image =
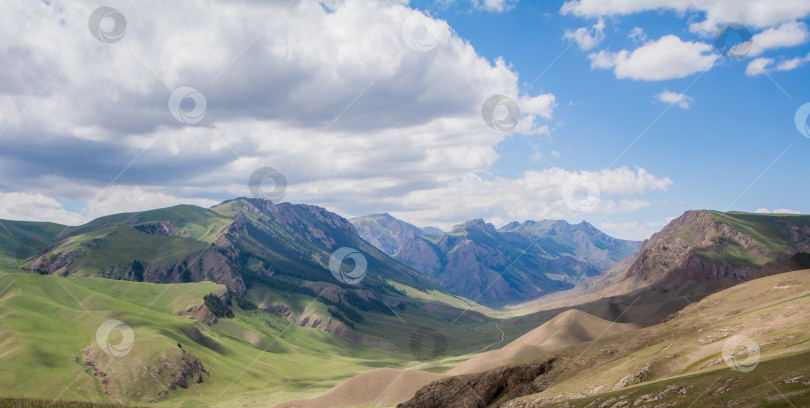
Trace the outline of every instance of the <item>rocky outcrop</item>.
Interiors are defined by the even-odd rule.
[[[304,327],[314,328],[332,334],[339,336],[350,342],[355,342],[357,339],[352,333],[350,329],[345,323],[331,318],[318,316],[311,316],[301,317],[291,310],[288,306],[281,304],[273,304],[263,309],[276,316],[284,319],[293,324]]]
[[[116,362],[116,358],[102,352],[97,345],[93,344],[82,350],[83,358],[82,363],[91,369],[94,376],[100,379],[100,391],[113,401],[121,404],[128,400],[137,400],[147,402],[156,402],[167,397],[170,390],[174,390],[178,388],[187,388],[194,384],[202,383],[210,374],[197,357],[178,346],[175,350],[168,350],[162,353],[154,359],[136,367]],[[156,388],[156,383],[161,386]]]
[[[145,233],[153,235],[166,236],[175,236],[176,234],[172,226],[171,222],[167,221],[160,221],[156,222],[151,222],[132,225],[135,229]]]
[[[181,348],[181,355],[171,355],[163,354],[155,370],[156,375],[164,377],[164,385],[170,390],[176,389],[177,387],[186,388],[191,384],[197,384],[202,383],[204,379],[204,375],[210,375],[201,362],[192,354],[186,351]]]
[[[233,261],[218,251],[211,249],[187,258],[179,262],[163,266],[148,266],[143,274],[144,281],[160,283],[194,282],[207,280],[225,285],[231,291],[241,294],[247,290],[241,273],[233,267]]]
[[[33,258],[28,265],[29,269],[36,271],[42,274],[52,274],[60,276],[67,276],[70,272],[70,264],[74,258],[82,253],[82,249],[77,249],[67,253],[59,253],[41,254]]]
[[[523,396],[540,392],[552,385],[554,379],[550,372],[556,359],[550,358],[545,360],[505,366],[477,374],[449,377],[434,382],[420,389],[412,399],[404,403],[399,404],[396,408],[445,408],[498,407],[509,400]]]
[[[636,373],[630,374],[624,377],[617,382],[611,390],[617,390],[631,385],[640,383],[650,376],[651,372],[651,364],[646,364],[645,366],[639,369]]]

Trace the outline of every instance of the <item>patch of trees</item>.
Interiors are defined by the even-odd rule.
[[[348,291],[344,296],[345,301],[363,311],[377,312],[386,315],[393,316],[394,314],[387,305],[378,299],[364,299],[359,296],[353,291]]]
[[[354,323],[343,313],[332,305],[328,309],[329,314],[336,319],[340,321],[349,327],[355,329]],[[359,319],[362,319],[361,315]]]
[[[135,259],[132,263],[131,267],[134,281],[143,282],[144,278],[143,273],[144,275],[145,268],[143,264],[139,260]]]
[[[192,278],[190,270],[188,268],[188,264],[186,260],[185,260],[179,265],[178,269],[180,281],[185,283],[192,282]]]
[[[239,308],[246,311],[252,311],[258,309],[258,306],[252,301],[248,298],[244,296],[233,294],[232,298]]]
[[[234,314],[231,308],[217,296],[211,293],[203,297],[205,306],[218,318],[233,318]]]

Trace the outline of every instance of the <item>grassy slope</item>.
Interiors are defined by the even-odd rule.
[[[236,319],[226,320],[202,332],[217,346],[209,348],[194,343],[182,331],[191,321],[174,313],[200,303],[204,293],[224,291],[224,287],[209,282],[164,285],[92,278],[74,279],[0,271],[0,290],[6,288],[0,299],[0,359],[3,367],[14,367],[14,370],[0,370],[0,387],[8,396],[41,397],[96,401],[105,400],[97,390],[97,382],[81,364],[81,350],[95,341],[95,332],[99,324],[112,318],[124,321],[134,329],[136,338],[132,351],[123,358],[138,366],[166,350],[175,350],[178,342],[200,359],[211,374],[204,383],[170,393],[170,399],[184,399],[200,394],[213,402],[239,399],[240,404],[263,404],[285,395],[309,394],[325,389],[347,376],[376,367],[380,361],[401,362],[403,357],[387,350],[353,346],[336,337],[317,330],[297,327],[266,313],[254,315],[238,311]],[[153,384],[156,390],[162,389],[159,384]],[[275,391],[284,391],[276,395],[270,395]]]
[[[731,406],[773,408],[790,406],[799,407],[810,406],[810,388],[805,384],[808,380],[808,372],[807,365],[810,360],[810,353],[801,353],[795,355],[763,361],[757,366],[755,375],[726,369],[716,370],[710,372],[673,378],[647,383],[612,392],[590,397],[567,400],[567,407],[574,408],[599,406],[611,401],[609,405],[629,402],[628,406],[645,406],[643,401],[655,398],[652,406],[675,406],[724,407]],[[798,382],[795,377],[801,377]]]
[[[446,324],[430,325],[448,338],[464,341],[448,341],[447,354],[465,354],[499,340],[500,334],[491,321],[476,313],[468,313],[453,326],[449,322],[461,312],[444,304],[446,299],[431,300],[417,308],[409,307],[397,317],[364,312],[370,335],[391,339],[396,348],[385,344],[367,345],[351,344],[340,338],[315,329],[291,326],[287,321],[263,312],[249,313],[237,310],[235,319],[222,319],[212,327],[200,327],[207,340],[201,346],[184,335],[183,328],[194,323],[188,317],[175,314],[200,303],[202,296],[210,292],[223,293],[225,287],[209,282],[178,284],[158,284],[91,278],[63,278],[39,275],[0,268],[0,366],[13,368],[0,370],[0,389],[7,396],[110,402],[99,390],[99,382],[82,363],[81,350],[95,342],[95,332],[100,323],[116,318],[130,325],[135,333],[135,345],[129,354],[116,360],[117,364],[135,369],[156,360],[164,353],[177,350],[177,343],[200,360],[210,372],[202,384],[170,391],[168,401],[181,402],[193,397],[210,405],[264,406],[274,402],[318,395],[348,377],[380,367],[410,367],[421,363],[407,350],[411,332],[405,327],[418,327],[423,321],[435,321],[437,315],[447,320]],[[137,387],[151,394],[165,389],[160,383],[140,381]],[[302,308],[324,307],[307,296],[301,295],[299,302]],[[507,341],[522,333],[509,334]]]
[[[0,265],[19,266],[27,258],[36,254],[40,248],[53,244],[66,236],[72,236],[51,250],[52,253],[68,252],[81,247],[87,253],[71,268],[81,274],[95,274],[99,269],[121,265],[121,259],[139,259],[146,262],[155,261],[159,263],[164,259],[191,254],[205,248],[228,223],[231,219],[211,210],[189,205],[180,205],[172,207],[133,213],[121,213],[99,218],[81,226],[67,226],[51,223],[0,220]],[[169,220],[179,237],[164,237],[139,233],[131,225]],[[95,240],[103,247],[95,249],[80,245]]]
[[[783,257],[788,253],[787,249],[796,245],[785,233],[784,223],[788,223],[803,226],[810,226],[810,215],[778,214],[758,214],[738,212],[726,212],[708,211],[715,221],[721,222],[752,238],[770,252],[759,256],[752,253],[738,243],[729,241],[719,247],[703,249],[697,253],[703,258],[716,263],[727,263],[732,265],[755,266],[763,266],[773,262],[774,258]],[[694,239],[695,234],[687,231],[684,239]]]
[[[136,330],[136,346],[127,357],[135,366],[158,359],[167,349],[177,352],[176,343],[181,342],[186,350],[198,357],[212,374],[203,384],[170,392],[170,400],[199,394],[216,402],[225,401],[261,405],[275,401],[315,395],[350,376],[379,367],[407,367],[423,363],[412,356],[408,347],[413,332],[424,325],[435,329],[450,340],[444,355],[460,355],[473,352],[501,339],[493,319],[479,313],[489,309],[431,289],[432,285],[417,285],[431,294],[423,299],[372,289],[388,301],[414,300],[391,315],[359,311],[367,322],[357,324],[362,342],[354,344],[318,330],[291,326],[287,321],[265,313],[253,314],[237,312],[237,317],[203,330],[208,348],[192,342],[182,331],[192,322],[173,313],[201,302],[201,297],[212,290],[222,292],[225,288],[208,283],[162,285],[99,279],[67,279],[0,269],[0,290],[10,283],[8,291],[0,299],[0,362],[6,367],[25,367],[23,376],[12,375],[11,370],[0,370],[0,389],[14,389],[21,396],[56,396],[75,378],[60,398],[104,401],[97,381],[83,368],[81,350],[94,342],[95,328],[110,317],[124,321]],[[208,248],[206,241],[223,228],[239,208],[235,201],[208,210],[192,206],[180,206],[138,213],[120,214],[104,217],[78,227],[39,223],[7,223],[12,236],[31,236],[50,245],[52,237],[71,235],[51,252],[85,251],[72,264],[73,274],[86,275],[139,258],[143,263],[160,265],[162,260]],[[327,306],[305,293],[284,292],[257,283],[251,287],[248,295],[262,305],[272,301],[289,305],[300,317],[328,318]],[[369,271],[366,281],[387,284],[407,293],[427,293],[389,279],[395,275],[400,282],[414,281],[413,272],[383,256],[369,256]],[[269,254],[271,258],[288,260],[289,266],[280,261],[275,278],[290,279],[304,267],[286,256],[310,253],[312,248],[295,240],[285,239],[285,230],[272,222],[283,244],[269,246],[247,240],[246,245],[256,244],[263,255],[276,247],[286,253]],[[135,230],[131,225],[168,220],[180,237],[149,235]],[[371,255],[379,252],[353,235],[341,238]],[[49,370],[58,374],[41,392],[36,392]],[[8,243],[3,252],[15,267],[15,245]],[[161,389],[159,384],[136,384],[153,395]],[[506,332],[507,341],[517,337],[525,331],[512,327]],[[299,216],[309,220],[313,215],[296,207]],[[315,279],[322,277],[324,270],[309,271]],[[161,304],[166,299],[174,299],[177,304]],[[263,216],[246,214],[256,222]],[[238,377],[237,383],[230,387],[231,380]],[[249,259],[248,266],[259,260]]]
[[[754,406],[776,400],[773,388],[766,392],[752,392],[747,386],[767,378],[782,388],[796,388],[792,385],[777,384],[802,374],[804,383],[809,381],[810,333],[810,269],[756,279],[717,293],[689,306],[668,322],[574,347],[560,354],[560,365],[566,371],[544,392],[519,399],[525,402],[565,395],[564,400],[575,400],[574,406],[583,406],[596,399],[603,400],[621,394],[631,394],[637,397],[652,391],[661,392],[669,385],[680,383],[696,385],[694,389],[667,398],[692,401],[702,398],[703,380],[720,378],[710,391],[715,401],[726,403],[738,397],[756,401],[741,406]],[[760,345],[762,371],[759,367],[750,373],[729,374],[728,366],[719,359],[726,339],[737,334],[749,337]],[[611,392],[615,384],[625,376],[636,373],[649,362],[652,373],[639,385]],[[737,389],[725,395],[723,390],[718,391],[726,381],[735,378],[728,388]],[[556,406],[559,401],[543,405]],[[589,391],[597,395],[585,397]]]
[[[122,267],[125,271],[129,270],[133,260],[138,260],[153,267],[157,267],[174,264],[178,260],[201,252],[209,248],[209,244],[181,237],[173,237],[145,234],[128,225],[119,225],[98,231],[94,231],[66,239],[53,249],[50,253],[67,253],[77,249],[83,251],[82,255],[76,256],[70,266],[72,275],[83,275],[96,274],[111,267]],[[87,246],[89,242],[95,243],[93,247]]]
[[[94,220],[82,226],[71,228],[70,233],[75,234],[80,234],[105,228],[107,226],[117,224],[136,224],[160,221],[170,221],[176,233],[182,236],[198,239],[209,242],[217,232],[223,228],[231,220],[212,210],[191,205],[178,205],[176,206],[134,213],[121,213],[103,217]]]
[[[35,254],[40,247],[51,244],[55,241],[57,236],[68,227],[59,224],[44,222],[32,222],[0,220],[0,265],[16,265],[20,263],[19,258],[24,259]]]

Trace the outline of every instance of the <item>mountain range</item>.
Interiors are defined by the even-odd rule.
[[[523,314],[500,321],[501,328],[535,322],[537,328],[498,349],[481,353],[450,366],[439,378],[412,369],[375,386],[385,390],[389,397],[381,396],[378,391],[361,388],[366,398],[353,405],[334,404],[345,390],[343,383],[316,399],[293,401],[300,407],[362,406],[378,400],[390,400],[390,393],[414,395],[409,401],[400,400],[398,407],[561,407],[664,406],[688,405],[700,400],[711,406],[780,406],[809,398],[806,363],[810,357],[807,333],[810,309],[805,299],[810,291],[810,253],[810,216],[727,213],[701,210],[686,212],[642,244],[641,249],[604,274],[580,282],[574,289],[555,294],[550,301],[523,303]],[[763,387],[757,377],[745,377],[728,370],[722,345],[738,335],[750,336],[759,343],[764,374],[779,384],[778,389]],[[406,385],[400,380],[405,376],[414,380]]]
[[[445,232],[412,226],[385,214],[348,220],[321,207],[239,198],[206,209],[188,205],[103,217],[80,226],[2,220],[0,251],[0,362],[16,371],[0,370],[0,388],[15,391],[5,396],[45,396],[90,401],[138,404],[158,401],[263,406],[290,401],[279,405],[346,407],[375,405],[432,406],[540,406],[568,399],[584,406],[594,401],[649,398],[665,391],[649,383],[651,391],[636,395],[633,385],[655,380],[674,387],[698,387],[691,376],[709,372],[721,382],[731,378],[718,373],[716,342],[728,333],[744,333],[768,344],[769,370],[799,371],[777,351],[782,348],[802,357],[807,315],[803,301],[807,283],[797,270],[810,268],[810,216],[687,211],[643,243],[613,239],[586,222],[575,224],[553,220],[514,222],[497,229],[482,220],[470,220]],[[109,320],[132,326],[136,342],[125,357],[110,355],[97,340],[96,330]],[[748,329],[769,317],[775,321],[763,332]],[[335,270],[335,254],[349,255]],[[680,394],[663,394],[660,398],[675,402]],[[442,398],[455,392],[459,397],[450,402]],[[713,307],[722,307],[722,314],[709,315]]]
[[[641,242],[623,240],[610,237],[586,222],[573,225],[563,221],[552,220],[513,222],[498,229],[479,218],[454,226],[451,231],[436,233],[436,229],[421,229],[384,213],[351,219],[361,237],[402,263],[435,278],[455,294],[489,305],[512,303],[533,299],[548,293],[569,289],[585,278],[599,275],[639,249]]]

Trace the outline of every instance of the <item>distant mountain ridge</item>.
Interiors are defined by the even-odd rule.
[[[424,230],[385,214],[355,218],[351,220],[363,238],[406,265],[437,279],[455,294],[488,304],[514,302],[532,299],[545,294],[570,288],[585,277],[597,275],[638,250],[640,242],[616,239],[605,234],[586,222],[574,225],[556,220],[513,222],[499,229],[481,219],[474,219],[455,226],[451,231],[435,235],[427,235]]]

